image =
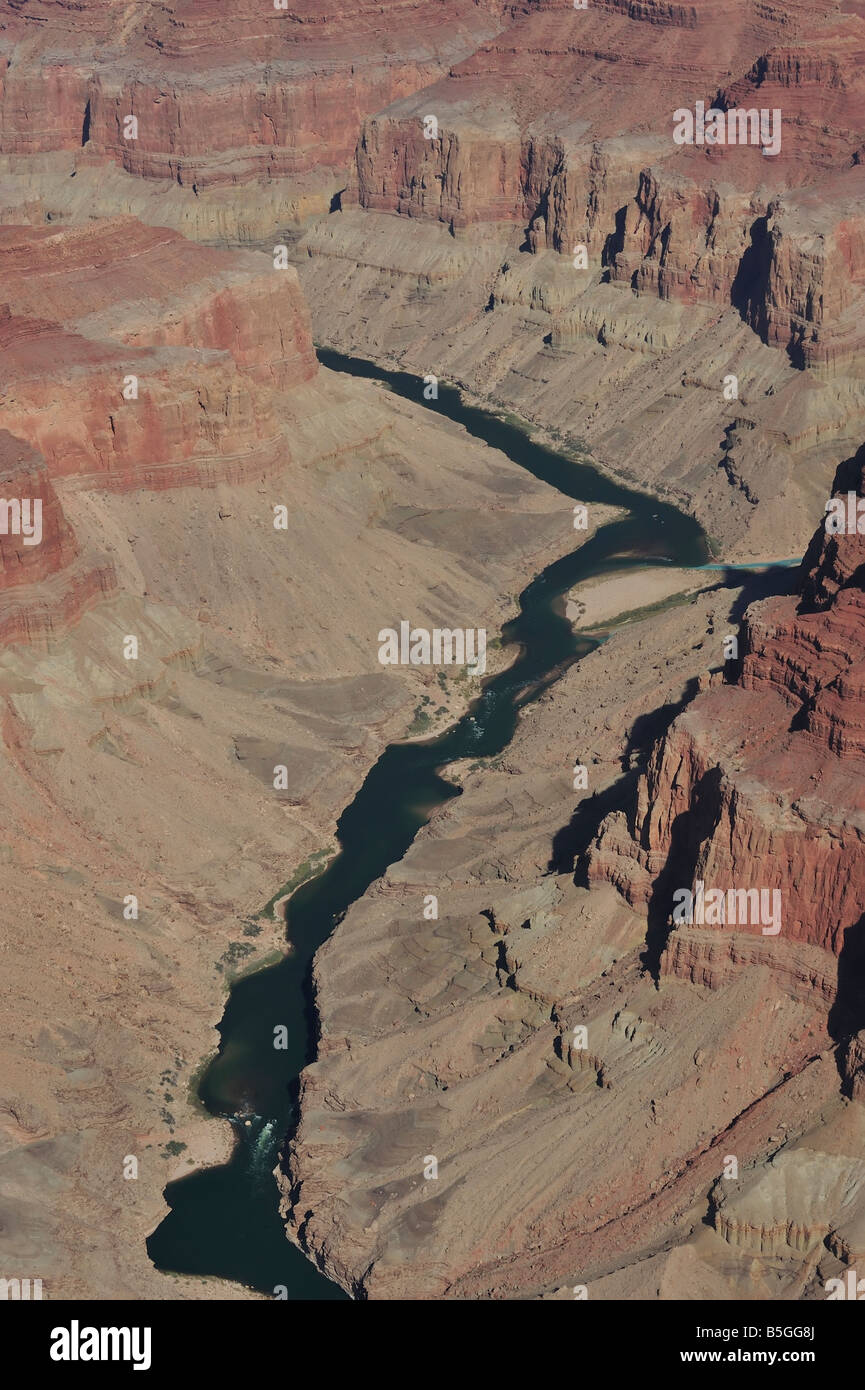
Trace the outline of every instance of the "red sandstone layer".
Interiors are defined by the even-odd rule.
[[[42,538],[30,546],[19,536],[0,536],[3,596],[0,638],[32,638],[75,616],[114,583],[110,567],[97,557],[81,558],[53,485],[58,479],[78,488],[162,489],[248,479],[283,470],[292,458],[290,391],[310,381],[318,370],[306,310],[293,268],[276,269],[270,256],[203,249],[166,230],[149,228],[127,217],[76,227],[0,227],[0,349],[4,364],[0,401],[4,426],[2,462],[7,499],[28,498],[42,503]]]
[[[54,477],[77,477],[114,486],[173,486],[231,478],[284,465],[287,456],[286,423],[275,394],[310,381],[317,369],[306,310],[293,269],[275,269],[270,258],[252,253],[233,254],[197,247],[175,234],[122,218],[76,228],[0,228],[0,271],[8,311],[0,326],[6,368],[2,402],[6,424],[41,451]]]
[[[319,0],[300,0],[278,9],[270,0],[235,0],[229,7],[215,0],[174,0],[163,5],[129,5],[123,0],[88,0],[75,4],[2,0],[0,7],[0,124],[5,154],[82,149],[112,159],[137,176],[169,178],[196,191],[214,185],[279,178],[315,169],[340,169],[348,163],[362,118],[433,80],[499,26],[499,5],[456,0],[432,7],[419,0],[397,0],[325,11]],[[138,118],[134,137],[129,136],[128,116]]]
[[[835,368],[865,355],[861,325],[865,260],[863,197],[865,15],[838,0],[780,6],[751,0],[699,1],[693,5],[598,3],[579,11],[562,3],[472,5],[459,0],[431,9],[416,0],[330,13],[315,0],[280,11],[260,0],[244,0],[228,13],[210,0],[178,0],[150,9],[90,1],[72,6],[0,0],[0,123],[3,153],[15,156],[86,148],[86,161],[110,159],[135,177],[171,179],[195,195],[209,187],[287,182],[315,169],[342,172],[357,152],[345,199],[368,209],[444,221],[455,229],[500,220],[529,228],[529,244],[567,253],[583,242],[614,280],[629,280],[636,290],[691,302],[735,305],[767,342],[786,348],[797,364]],[[673,113],[697,104],[725,110],[780,112],[780,148],[766,155],[759,143],[675,144]],[[431,140],[424,121],[438,122]]]
[[[649,915],[650,942],[662,949],[661,971],[714,986],[749,958],[822,995],[837,1006],[835,1037],[861,1025],[861,931],[865,913],[865,534],[830,534],[822,524],[803,563],[798,596],[766,599],[747,610],[741,672],[733,685],[716,677],[677,720],[653,753],[630,816],[609,818],[589,856],[590,878],[609,881]],[[781,907],[780,931],[767,933],[762,918],[675,924],[676,889],[692,889],[699,880],[709,889],[779,890]],[[837,495],[865,495],[865,449],[838,470]]]
[[[600,258],[614,280],[628,280],[637,290],[691,302],[737,305],[767,342],[787,348],[798,365],[836,365],[861,354],[865,240],[863,150],[865,18],[836,5],[768,7],[752,3],[717,5],[706,2],[691,7],[592,5],[585,11],[534,7],[427,90],[365,121],[358,145],[355,177],[345,198],[369,209],[445,221],[455,230],[473,223],[509,221],[531,228],[528,242],[569,254],[581,242]],[[674,110],[693,110],[699,100],[707,108],[780,111],[780,149],[773,155],[752,144],[680,145],[673,142]],[[425,138],[424,118],[436,115],[438,139]]]
[[[80,556],[76,538],[66,519],[43,459],[27,443],[4,430],[0,430],[0,642],[27,641],[75,619],[97,598],[115,587],[112,568],[104,563],[94,563]]]

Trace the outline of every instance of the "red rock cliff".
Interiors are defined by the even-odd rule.
[[[347,166],[362,117],[433,80],[499,26],[499,5],[450,0],[445,7],[409,0],[325,10],[319,0],[301,0],[278,10],[270,0],[173,0],[163,5],[128,5],[125,0],[85,0],[75,4],[2,0],[0,11],[0,124],[7,155],[81,149],[114,160],[131,173],[147,178],[166,177],[192,189],[290,176],[313,170]],[[126,120],[132,115],[138,122],[133,138]]]
[[[227,253],[195,246],[174,233],[120,218],[76,228],[0,228],[0,269],[11,314],[0,327],[7,369],[3,392],[4,416],[9,427],[32,442],[43,454],[53,476],[79,476],[113,486],[171,486],[245,476],[283,464],[290,455],[278,395],[311,379],[317,369],[306,310],[293,268],[275,270],[270,258],[253,253]]]
[[[365,120],[357,148],[355,175],[344,199],[368,209],[446,221],[455,231],[478,222],[536,223],[542,244],[567,254],[582,241],[604,262],[612,279],[630,281],[637,291],[693,302],[737,305],[767,342],[787,348],[798,365],[834,366],[862,357],[862,291],[865,280],[862,143],[865,114],[865,18],[835,4],[773,8],[744,2],[724,5],[592,5],[584,12],[534,6],[431,87]],[[680,146],[673,141],[673,111],[699,102],[711,107],[780,111],[780,149],[772,155],[751,144]],[[438,139],[424,138],[424,117],[436,116]]]
[[[589,857],[589,877],[613,882],[632,904],[644,906],[649,918],[649,955],[659,958],[661,971],[713,986],[746,963],[758,963],[784,975],[793,990],[817,990],[834,1009],[836,1037],[861,1024],[862,925],[865,920],[865,534],[829,534],[822,523],[803,562],[797,596],[771,598],[752,605],[744,618],[742,671],[731,685],[716,677],[678,718],[651,757],[630,816],[608,818]],[[780,890],[780,932],[765,934],[762,920],[670,925],[675,889],[692,888],[699,879],[709,888]],[[836,495],[865,497],[865,451],[838,470]]]
[[[77,616],[87,604],[114,585],[112,569],[96,552],[81,553],[61,508],[62,488],[162,489],[249,480],[291,465],[291,393],[315,377],[317,366],[306,310],[293,269],[276,269],[270,257],[248,252],[224,252],[194,245],[172,232],[146,227],[128,217],[74,227],[0,227],[0,278],[6,303],[0,307],[0,351],[4,364],[0,403],[5,430],[0,438],[5,499],[41,501],[42,538],[31,546],[9,528],[0,538],[0,638],[6,641],[39,637]]]

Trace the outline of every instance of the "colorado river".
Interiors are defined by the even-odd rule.
[[[289,1299],[346,1298],[287,1240],[278,1213],[278,1193],[272,1174],[283,1142],[296,1122],[295,1100],[298,1074],[315,1056],[315,1019],[309,994],[312,957],[348,907],[404,853],[436,807],[459,791],[440,774],[452,761],[497,756],[511,741],[520,709],[598,644],[598,638],[574,631],[564,617],[563,595],[581,581],[649,563],[696,567],[708,561],[708,548],[700,526],[675,508],[607,479],[588,463],[534,442],[520,423],[466,404],[457,390],[440,384],[437,401],[422,401],[422,382],[414,375],[390,372],[322,348],[318,356],[325,367],[380,381],[399,394],[447,416],[574,501],[627,508],[627,517],[602,526],[573,552],[546,567],[520,594],[518,616],[502,628],[502,646],[520,654],[509,668],[486,681],[478,698],[455,726],[425,742],[393,744],[387,747],[338,821],[339,852],[325,870],[295,891],[286,910],[287,932],[295,950],[278,964],[251,975],[233,985],[220,1028],[222,1046],[201,1081],[199,1095],[210,1113],[233,1119],[239,1139],[230,1163],[185,1177],[165,1189],[171,1211],[148,1241],[149,1256],[161,1270],[222,1277],[270,1294],[283,1287]],[[288,1028],[288,1049],[273,1049],[274,1026]]]

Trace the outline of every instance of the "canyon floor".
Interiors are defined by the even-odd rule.
[[[47,1297],[223,1297],[228,1290],[159,1274],[147,1260],[143,1239],[163,1215],[165,1181],[226,1153],[231,1131],[196,1108],[193,1077],[215,1047],[227,982],[238,969],[285,949],[279,919],[258,913],[315,853],[331,847],[335,820],[386,742],[404,734],[427,705],[439,723],[462,712],[473,682],[454,668],[441,683],[428,671],[379,666],[377,632],[405,617],[435,625],[445,613],[497,631],[527,577],[573,543],[570,504],[460,429],[370,383],[350,381],[309,363],[259,396],[259,422],[285,432],[282,454],[232,459],[218,420],[246,390],[241,348],[210,350],[211,371],[222,371],[227,394],[195,403],[208,435],[200,455],[145,476],[113,475],[109,442],[101,474],[76,473],[69,441],[85,438],[100,377],[64,412],[31,406],[31,345],[45,329],[10,342],[17,384],[7,388],[4,416],[33,446],[4,436],[7,486],[24,466],[41,478],[37,446],[63,454],[68,476],[57,476],[37,573],[19,575],[21,549],[6,541],[2,620],[7,638],[0,662],[4,731],[3,1016],[3,1263],[39,1270]],[[119,335],[135,320],[136,349],[112,347],[116,383],[159,331],[165,269],[151,275],[144,253],[127,310],[113,265],[78,285],[78,316],[111,303],[111,326]],[[124,442],[123,457],[152,463],[186,445],[167,412],[154,418],[152,400],[145,405],[150,434]],[[28,247],[27,294],[36,296],[39,264],[50,274],[52,254],[77,253],[81,239],[54,232],[47,254],[28,228],[17,231],[13,248]],[[54,401],[89,365],[105,322],[104,315],[54,368]],[[231,292],[234,323],[255,312],[255,263]],[[193,314],[228,292],[211,278],[187,288]],[[199,370],[174,349],[174,398]],[[275,312],[286,335],[304,328],[290,295]],[[106,245],[121,256],[138,225],[108,226]],[[287,790],[273,790],[276,766],[286,768]],[[128,1156],[138,1160],[137,1181],[123,1177]],[[134,661],[124,655],[130,634],[139,642]],[[285,527],[276,529],[274,508],[285,504]],[[141,305],[156,292],[155,317]],[[153,389],[142,371],[142,399]]]
[[[380,666],[377,633],[400,623],[499,630],[527,579],[576,545],[571,502],[422,403],[431,378],[591,459],[604,474],[681,508],[701,524],[719,566],[806,559],[794,574],[653,567],[575,586],[562,609],[603,643],[523,711],[512,745],[495,762],[451,768],[462,788],[341,920],[314,963],[318,1055],[301,1077],[301,1117],[273,1179],[288,1238],[357,1299],[811,1300],[865,1255],[865,951],[865,555],[860,534],[830,536],[821,524],[830,495],[864,497],[865,17],[860,0],[591,3],[390,0],[327,12],[319,0],[263,1],[0,0],[0,476],[6,494],[40,499],[45,534],[37,547],[0,533],[0,763],[4,783],[0,891],[0,1277],[30,1271],[51,1299],[247,1299],[249,1289],[156,1271],[144,1243],[165,1213],[165,1183],[228,1154],[231,1127],[204,1114],[195,1093],[233,977],[286,951],[280,906],[333,848],[336,820],[388,743],[450,726],[478,691],[466,673]],[[677,145],[671,112],[710,101],[783,113],[781,148]],[[783,894],[784,928],[669,920],[672,891],[698,881]],[[320,366],[314,343],[415,376],[418,402]],[[616,513],[593,505],[587,539]]]

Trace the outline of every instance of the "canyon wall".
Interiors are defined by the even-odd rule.
[[[2,402],[7,426],[42,451],[53,477],[88,478],[90,485],[133,486],[137,481],[159,486],[247,476],[284,467],[290,455],[285,422],[278,418],[275,395],[312,380],[317,369],[306,312],[293,270],[276,271],[262,255],[200,251],[173,232],[151,230],[127,218],[74,229],[0,227],[0,250],[7,314],[0,327],[8,367]]]
[[[591,877],[612,880],[632,904],[650,910],[650,923],[660,933],[674,908],[671,892],[700,880],[708,887],[778,890],[784,908],[776,940],[766,942],[763,919],[739,924],[735,931],[761,937],[761,960],[777,959],[800,943],[837,957],[852,955],[865,909],[865,794],[862,782],[863,740],[862,673],[865,668],[865,535],[827,532],[821,524],[803,563],[798,597],[768,599],[748,610],[743,628],[741,666],[732,683],[717,674],[654,750],[624,836],[618,816],[590,855]],[[662,958],[662,969],[712,982],[713,936],[732,940],[728,923],[696,930],[692,957],[690,928],[674,924]],[[838,471],[838,497],[863,496],[864,449]],[[724,969],[730,947],[726,944],[717,949],[718,967]]]
[[[5,496],[41,502],[44,535],[33,547],[12,536],[3,538],[4,635],[8,639],[52,630],[52,608],[62,624],[114,586],[113,567],[91,538],[90,554],[81,556],[55,486],[61,479],[75,487],[120,489],[201,486],[282,471],[290,459],[287,420],[279,418],[278,395],[313,379],[317,370],[306,311],[293,270],[276,273],[263,257],[200,250],[173,232],[157,232],[127,218],[82,228],[0,227],[0,253],[4,302],[0,307],[0,343],[5,367],[0,399],[4,428]],[[7,591],[26,583],[40,586],[25,596]]]
[[[0,1215],[13,1258],[39,1256],[50,1295],[167,1295],[142,1251],[167,1179],[226,1152],[182,1097],[214,1034],[229,964],[283,946],[272,920],[254,947],[237,928],[311,852],[332,844],[333,822],[382,746],[435,700],[437,728],[465,706],[465,689],[381,672],[370,635],[403,617],[435,622],[498,623],[521,576],[573,539],[568,508],[461,432],[382,391],[316,370],[311,338],[410,370],[443,376],[559,438],[587,441],[601,466],[690,507],[724,559],[794,558],[804,551],[832,481],[861,490],[863,319],[863,16],[853,4],[671,3],[378,5],[344,12],[179,0],[157,6],[0,0],[0,324],[3,487],[43,501],[43,547],[0,535],[7,983],[0,1164],[11,1197]],[[863,1042],[861,996],[863,687],[861,541],[817,533],[798,594],[749,607],[739,669],[719,673],[721,636],[739,626],[729,593],[705,590],[681,609],[628,625],[528,711],[501,766],[463,774],[465,790],[347,915],[315,963],[320,1055],[303,1076],[302,1123],[279,1174],[290,1237],[359,1297],[566,1297],[587,1280],[595,1297],[806,1297],[861,1249]],[[672,892],[701,876],[707,885],[782,893],[783,927],[669,924]],[[781,110],[781,147],[675,145],[672,112],[696,104]],[[592,787],[574,808],[572,749],[592,756]],[[198,239],[261,243],[264,252],[193,246],[168,226]],[[293,271],[274,269],[273,241],[286,238],[312,317]],[[144,1182],[117,1180],[128,1151],[141,1151]],[[437,890],[443,919],[420,924],[418,902]],[[289,766],[290,794],[273,795],[274,762]],[[130,891],[141,897],[141,922],[122,915]],[[122,654],[129,633],[142,645],[135,665]],[[718,1177],[732,1152],[742,1176]]]
[[[353,170],[337,211],[312,223],[297,246],[297,264],[313,308],[315,334],[329,344],[418,372],[449,376],[480,397],[591,447],[594,458],[620,478],[659,490],[697,514],[719,553],[734,560],[801,555],[813,528],[813,514],[841,461],[859,445],[865,421],[861,380],[865,228],[863,205],[861,58],[865,21],[857,11],[835,4],[775,7],[745,4],[684,6],[599,4],[579,12],[551,6],[529,6],[433,84],[365,119]],[[723,110],[780,112],[780,147],[765,154],[760,144],[676,144],[673,115],[700,102]]]
[[[467,680],[381,668],[377,632],[401,620],[498,628],[527,576],[571,543],[571,510],[557,495],[457,428],[369,383],[350,381],[318,368],[295,270],[275,268],[271,255],[208,249],[124,216],[80,225],[0,226],[2,383],[0,387],[0,763],[3,781],[0,957],[3,961],[0,1130],[0,1259],[4,1273],[42,1278],[45,1298],[247,1297],[238,1286],[160,1275],[147,1259],[145,1237],[165,1216],[164,1186],[197,1166],[226,1160],[232,1136],[225,1122],[203,1120],[192,1098],[196,1068],[216,1048],[227,983],[235,971],[286,951],[284,923],[265,907],[308,859],[331,851],[336,820],[384,746],[420,719],[433,730],[463,712]],[[31,547],[23,522],[41,502],[41,539]],[[138,1181],[123,1178],[128,1155],[139,1160]],[[274,788],[275,766],[286,767],[287,786]]]
[[[320,341],[418,372],[449,376],[481,397],[591,446],[597,461],[624,479],[652,487],[692,510],[727,559],[780,558],[800,554],[810,533],[815,504],[865,425],[861,381],[865,240],[861,115],[865,18],[839,0],[814,5],[602,3],[580,10],[557,4],[449,4],[430,12],[413,0],[334,15],[314,1],[284,12],[247,0],[231,13],[179,0],[143,12],[95,5],[55,6],[4,0],[0,44],[7,66],[0,90],[0,186],[6,222],[77,221],[124,212],[196,237],[286,244],[297,263]],[[698,102],[724,110],[780,111],[780,147],[767,155],[759,144],[675,144],[673,114]],[[386,51],[374,38],[383,15],[389,31]],[[123,135],[127,115],[138,118],[137,138]]]
[[[316,958],[314,983],[321,1030],[317,1060],[303,1072],[301,1127],[287,1148],[280,1176],[289,1235],[356,1297],[573,1299],[584,1286],[590,1299],[804,1299],[825,1297],[824,1282],[861,1257],[865,1195],[863,1082],[863,753],[858,672],[864,636],[862,536],[828,534],[821,523],[796,583],[744,607],[745,593],[710,587],[681,607],[631,620],[527,709],[500,768],[462,769],[463,795],[440,811],[402,859],[354,905]],[[706,888],[779,890],[782,910],[776,925],[758,915],[671,923],[674,893],[700,879]],[[837,474],[838,495],[864,494],[861,450]],[[588,788],[575,799],[570,782],[571,749],[588,765]],[[725,639],[742,624],[742,655],[723,674]],[[427,893],[436,893],[438,920],[421,920]]]
[[[831,366],[862,352],[849,306],[861,301],[864,267],[862,201],[862,56],[865,51],[865,23],[856,12],[841,14],[835,5],[784,8],[701,5],[690,11],[688,23],[658,7],[591,6],[584,12],[531,8],[430,88],[366,119],[358,144],[355,178],[343,198],[364,208],[444,221],[453,229],[505,221],[535,227],[536,241],[563,254],[582,241],[615,278],[666,299],[742,305],[765,340],[799,353],[809,365]],[[752,144],[677,145],[672,138],[674,109],[710,104],[714,92],[719,109],[765,109],[781,116],[780,149],[768,156]],[[436,113],[438,139],[424,138],[424,114]]]
[[[135,179],[164,182],[184,190],[190,203],[200,199],[198,227],[211,233],[256,226],[325,208],[343,181],[363,117],[434,80],[499,26],[502,5],[458,0],[432,10],[417,0],[391,0],[387,5],[351,6],[329,13],[315,0],[289,6],[266,0],[242,0],[230,7],[198,0],[174,0],[168,5],[130,7],[121,0],[91,0],[77,5],[4,1],[0,9],[0,141],[6,157],[31,157],[60,151],[84,158],[85,168],[115,164]],[[388,44],[380,43],[381,23],[387,26]]]

